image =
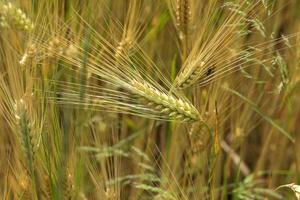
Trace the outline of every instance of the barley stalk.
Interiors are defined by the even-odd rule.
[[[32,22],[26,15],[22,10],[16,7],[11,3],[4,4],[0,2],[0,26],[3,27],[10,27],[11,25],[15,26],[20,29],[26,31],[30,32],[34,27],[34,25]]]
[[[199,63],[201,64],[195,65],[197,67],[190,68],[186,68],[178,75],[176,85],[177,88],[182,89],[186,88],[194,84],[198,80],[202,73],[204,69],[203,68],[205,64],[203,61]]]
[[[24,176],[20,181],[19,186],[20,184],[21,190],[21,191],[18,195],[18,199],[26,200],[30,200],[32,196],[30,185],[30,182],[27,176]]]
[[[188,26],[191,13],[190,5],[189,0],[177,0],[176,5],[175,18],[176,16],[176,25],[180,33],[179,37],[182,39],[188,34]]]
[[[128,47],[130,46],[130,41],[129,41],[125,39],[126,40],[123,40],[120,42],[119,43],[117,47],[116,46],[115,56],[117,60],[121,58],[122,56],[122,55],[127,48]]]
[[[24,150],[26,158],[28,159],[28,163],[30,171],[33,171],[33,164],[35,160],[35,154],[38,148],[39,144],[39,138],[40,140],[39,134],[38,134],[33,130],[34,122],[30,122],[29,114],[27,110],[26,105],[23,99],[19,99],[14,106],[15,110],[15,116],[19,130],[21,141],[23,151]]]
[[[42,193],[43,191],[43,195],[45,199],[50,199],[52,198],[51,183],[51,177],[49,176],[45,176],[44,179],[44,187]]]
[[[19,63],[21,66],[25,66],[37,53],[37,48],[35,44],[29,44],[28,47],[27,47],[25,52],[21,58],[19,62]]]
[[[90,106],[98,110],[102,110],[120,113],[133,114],[153,119],[174,120],[185,122],[189,122],[201,120],[197,109],[179,92],[171,88],[172,86],[155,65],[151,63],[139,48],[135,42],[122,41],[117,48],[113,48],[105,39],[98,35],[98,41],[102,46],[104,50],[111,48],[115,51],[105,53],[97,52],[87,52],[79,46],[77,47],[78,53],[77,58],[71,58],[67,55],[62,53],[56,48],[50,48],[46,45],[42,43],[39,45],[55,56],[61,55],[61,59],[79,69],[82,67],[82,63],[86,63],[86,72],[83,71],[79,73],[91,73],[94,75],[93,80],[101,79],[106,83],[104,86],[95,84],[91,81],[91,85],[84,85],[75,83],[62,83],[58,81],[52,81],[63,90],[58,97],[59,103],[66,104],[72,104]],[[153,67],[156,78],[161,81],[164,85],[163,87],[149,75],[145,73],[145,67]],[[81,99],[78,90],[78,86],[85,89],[87,92],[85,99]],[[136,48],[138,57],[128,56],[128,49]],[[137,101],[134,95],[138,95],[144,101]],[[61,43],[63,47],[69,42],[62,40]],[[86,60],[81,59],[88,56]],[[110,61],[112,57],[115,62]],[[169,95],[166,91],[170,91]],[[70,68],[70,65],[65,66]],[[93,46],[91,49],[95,50]]]
[[[169,95],[161,92],[145,82],[143,83],[135,81],[132,81],[132,84],[135,89],[136,93],[137,93],[143,97],[147,106],[161,112],[163,114],[167,115],[172,119],[181,120],[179,121],[187,122],[198,121],[200,118],[198,111],[191,104],[187,102],[177,98],[172,95]]]
[[[63,195],[62,197],[64,200],[68,200],[73,198],[74,189],[73,176],[68,171],[67,169],[64,179],[63,184]]]
[[[236,67],[237,63],[240,58],[236,58],[236,54],[230,51],[233,45],[237,44],[241,37],[238,33],[238,29],[241,24],[248,24],[246,17],[230,9],[230,7],[225,4],[224,5],[215,10],[209,8],[215,8],[215,6],[210,7],[208,6],[207,14],[208,19],[203,21],[203,26],[198,27],[199,37],[194,39],[190,53],[182,65],[181,70],[176,78],[175,83],[176,87],[182,89],[203,82],[207,82],[214,78],[230,71]],[[242,2],[237,7],[240,11],[245,13],[254,8]],[[217,15],[220,13],[219,19],[222,23],[213,26],[210,24],[210,20],[214,20],[213,16]],[[210,73],[213,67],[218,68],[214,74]]]

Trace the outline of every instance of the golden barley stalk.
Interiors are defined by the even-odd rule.
[[[189,20],[191,13],[189,0],[177,0],[176,3],[176,8],[175,12],[176,18],[176,25],[180,33],[180,38],[182,39],[184,34],[186,36],[188,33],[188,28]]]
[[[165,94],[159,91],[152,86],[146,83],[136,82],[138,81],[132,81],[132,86],[136,89],[136,93],[140,94],[146,101],[147,105],[148,106],[160,111],[162,114],[166,114],[167,115],[172,119],[181,120],[179,121],[187,122],[198,121],[200,118],[198,111],[189,103],[177,98],[172,95]]]
[[[123,31],[121,40],[116,48],[115,55],[116,59],[119,59],[124,51],[130,51],[133,46],[134,41],[137,41],[140,36],[142,32],[143,26],[139,25],[139,21],[141,18],[142,11],[141,10],[141,1],[137,0],[133,0],[129,2],[129,4],[127,14],[125,20],[124,30]]]
[[[8,27],[11,25],[15,26],[20,29],[26,31],[30,31],[34,28],[34,24],[32,22],[21,9],[18,8],[11,3],[9,2],[5,4],[0,2],[0,26],[4,27]]]
[[[238,37],[237,30],[241,23],[246,23],[245,16],[240,14],[235,11],[229,10],[231,9],[224,6],[219,8],[218,7],[219,12],[223,11],[224,13],[220,20],[223,20],[223,23],[219,26],[214,28],[215,31],[210,33],[208,38],[203,41],[205,34],[197,39],[194,44],[190,54],[184,63],[182,67],[175,80],[176,87],[180,89],[188,87],[194,84],[199,81],[199,79],[206,75],[210,77],[210,72],[213,67],[220,67],[223,71],[227,69],[222,68],[224,61],[228,62],[229,57],[233,60],[235,55],[231,55],[229,50],[233,44],[239,41],[237,37]],[[237,7],[240,9],[250,10],[254,7],[245,5],[243,3]],[[200,33],[204,27],[199,27]],[[218,73],[222,73],[220,70]],[[209,26],[209,23],[206,25]]]
[[[72,174],[68,172],[68,171],[67,169],[65,176],[64,175],[63,186],[63,193],[62,197],[64,200],[68,200],[73,198],[74,188],[73,178]]]
[[[86,72],[82,71],[78,73],[91,73],[94,80],[100,80],[113,87],[98,85],[91,85],[71,83],[62,83],[58,81],[53,81],[54,84],[60,85],[62,92],[57,99],[61,104],[72,104],[90,106],[94,106],[103,110],[114,112],[134,114],[148,118],[168,120],[176,120],[186,122],[201,120],[197,109],[180,93],[176,91],[155,65],[144,56],[138,46],[131,47],[137,49],[136,54],[138,54],[137,60],[133,57],[128,57],[127,49],[123,49],[124,53],[115,54],[116,51],[108,51],[107,54],[91,45],[92,52],[88,52],[80,46],[77,46],[78,54],[76,58],[71,58],[65,54],[58,51],[57,48],[49,49],[47,45],[42,43],[39,45],[50,53],[56,55],[60,55],[63,60],[67,63],[66,68],[71,66],[81,68],[83,62],[86,62]],[[117,49],[102,37],[96,34],[97,41],[104,50],[113,49]],[[145,66],[149,68],[149,64],[155,72],[155,78],[164,83],[165,87],[163,87],[149,75],[145,71]],[[84,102],[80,95],[78,89],[84,87],[86,92]],[[69,43],[62,38],[60,42],[62,46]],[[88,56],[88,60],[84,61],[83,58]],[[112,61],[118,60],[117,64]],[[138,44],[133,42],[134,46]],[[136,98],[137,94],[140,98]],[[118,90],[122,88],[123,91]],[[143,101],[138,100],[143,99]]]

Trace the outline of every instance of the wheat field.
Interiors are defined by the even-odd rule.
[[[226,200],[300,199],[300,0],[0,0],[0,200],[14,199],[35,200],[43,199],[69,200]]]

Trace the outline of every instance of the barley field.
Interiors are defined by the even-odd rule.
[[[286,200],[300,199],[300,0],[0,0],[0,199],[7,200],[19,199],[30,200],[184,200]]]

